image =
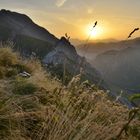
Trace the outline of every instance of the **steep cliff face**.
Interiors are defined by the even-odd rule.
[[[86,60],[78,55],[75,49],[66,38],[62,37],[57,44],[54,49],[54,50],[49,53],[44,57],[43,62],[48,66],[50,65],[56,68],[55,70],[61,69],[61,75],[63,72],[65,67],[65,72],[66,70],[68,75],[69,73],[71,76],[71,77],[75,76],[75,75],[80,73],[80,69],[83,68],[83,80],[86,79],[84,80],[88,79],[90,82],[95,83],[101,85],[99,86],[105,87],[105,85],[103,86],[103,82],[101,77],[98,71],[92,67],[91,66]]]
[[[80,58],[80,56],[78,56],[76,51],[74,47],[75,46],[72,46],[68,40],[64,37],[62,37],[58,42],[55,47],[53,51],[52,51],[48,54],[45,56],[44,61],[46,63],[54,63],[52,64],[59,63],[63,63],[65,59],[66,57],[66,59],[70,59],[72,61],[78,61],[76,60]]]

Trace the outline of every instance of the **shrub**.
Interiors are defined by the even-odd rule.
[[[36,85],[33,84],[23,80],[15,82],[14,89],[13,88],[13,93],[20,95],[29,95],[34,94],[37,90],[38,89]]]
[[[5,68],[1,66],[0,67],[0,79],[4,78],[5,74]]]
[[[11,66],[16,65],[19,61],[16,53],[13,52],[11,48],[1,48],[0,55],[0,66]]]
[[[14,68],[10,68],[8,69],[7,70],[5,76],[8,77],[13,77],[17,75],[18,74],[18,70]]]
[[[17,72],[21,72],[25,71],[29,73],[32,73],[33,72],[32,68],[31,68],[25,64],[20,63],[18,64],[17,64],[13,67],[15,68],[19,71]]]

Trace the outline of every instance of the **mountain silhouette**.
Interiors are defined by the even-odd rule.
[[[65,71],[69,77],[68,79],[72,78],[74,75],[79,74],[80,70],[80,62],[84,60],[84,66],[82,66],[84,70],[83,79],[88,79],[90,82],[98,84],[99,82],[101,86],[101,79],[102,79],[99,73],[95,68],[91,67],[91,66],[88,62],[78,55],[73,45],[71,45],[69,41],[65,37],[61,37],[61,39],[56,38],[56,37],[47,30],[45,28],[41,27],[33,22],[27,15],[22,14],[3,9],[0,12],[0,41],[5,42],[8,40],[13,41],[15,45],[14,49],[19,51],[24,57],[28,57],[34,54],[40,59],[45,66],[49,66],[49,70],[50,70],[54,73],[62,77],[63,74],[64,64],[66,69]]]

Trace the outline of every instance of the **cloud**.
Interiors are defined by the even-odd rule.
[[[57,0],[56,2],[56,6],[59,7],[63,6],[64,4],[67,0]]]

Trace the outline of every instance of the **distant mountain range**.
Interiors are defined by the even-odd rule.
[[[115,41],[111,40],[110,42],[102,42],[90,43],[86,44],[86,46],[83,44],[76,46],[76,49],[78,53],[82,56],[86,57],[90,62],[90,59],[93,63],[93,59],[95,59],[97,55],[98,55],[110,50],[119,50],[123,49],[127,47],[131,47],[132,45],[133,40],[120,41],[114,40]],[[139,38],[138,38],[134,40],[139,40]]]
[[[111,39],[97,39],[91,40],[93,39],[89,40],[89,44],[100,43],[105,43],[112,42],[116,42],[119,40],[113,39],[109,38]],[[86,37],[85,40],[76,39],[72,38],[70,41],[73,45],[77,47],[78,46],[83,46],[83,44],[85,44]]]
[[[23,14],[18,13],[9,11],[4,9],[3,8],[0,12],[0,41],[5,42],[9,40],[15,43],[14,49],[18,50],[24,57],[28,57],[32,55],[32,54],[36,55],[49,70],[57,75],[62,78],[65,70],[66,78],[65,80],[69,80],[75,75],[80,73],[81,61],[84,65],[81,66],[84,68],[83,79],[88,79],[90,82],[98,84],[101,80],[102,79],[99,73],[95,68],[91,67],[91,65],[84,59],[78,55],[73,45],[71,45],[69,41],[64,37],[60,39],[57,38],[44,28],[36,24],[27,16]]]
[[[80,45],[78,49],[77,49],[81,55],[85,54],[86,57],[91,64],[93,66],[101,73],[105,81],[106,82],[107,82],[109,86],[112,91],[118,93],[119,95],[122,89],[127,97],[133,93],[140,93],[140,38],[135,39],[108,43],[102,43],[88,44],[86,48],[82,48]]]

